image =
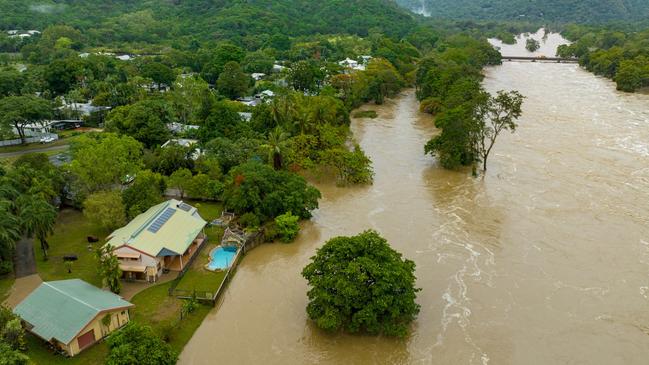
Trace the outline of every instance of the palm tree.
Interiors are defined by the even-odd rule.
[[[282,95],[275,98],[270,105],[271,105],[271,115],[274,122],[276,126],[281,125],[286,125],[291,123],[296,112],[296,105],[299,103],[295,100],[295,96],[292,94],[285,94],[287,95]]]
[[[278,125],[274,130],[270,132],[268,136],[267,143],[263,147],[269,150],[268,160],[273,166],[275,170],[281,170],[283,163],[282,150],[284,146],[285,142],[290,136]]]
[[[50,204],[47,201],[41,193],[34,195],[24,195],[19,198],[18,206],[19,216],[23,230],[28,237],[35,237],[39,240],[44,257],[44,260],[47,260],[47,251],[49,248],[47,241],[47,236],[53,233],[57,215],[56,209]]]
[[[12,208],[13,202],[5,200],[0,200],[0,255],[11,252],[15,247],[15,242],[19,240],[21,235],[20,224],[19,220],[12,212]]]
[[[8,209],[12,209],[16,207],[14,203],[16,198],[20,195],[18,191],[13,187],[11,183],[9,183],[7,177],[3,177],[3,179],[0,183],[0,199],[4,205],[4,203],[8,204]]]
[[[300,106],[296,112],[297,116],[293,122],[293,126],[298,130],[300,134],[304,134],[311,128],[309,128],[312,124],[312,119],[313,115],[309,105],[305,103]]]

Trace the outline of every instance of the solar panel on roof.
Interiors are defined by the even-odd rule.
[[[157,233],[160,229],[173,215],[176,211],[175,209],[171,208],[166,208],[154,222],[149,226],[147,230],[153,233]]]

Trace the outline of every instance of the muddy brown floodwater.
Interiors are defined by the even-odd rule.
[[[501,137],[489,161],[489,170],[484,178],[472,178],[469,173],[443,171],[432,158],[423,155],[423,145],[435,132],[431,118],[417,112],[417,103],[412,90],[376,109],[380,117],[353,121],[352,128],[358,141],[373,160],[376,174],[374,186],[351,188],[319,186],[323,194],[320,206],[295,243],[260,246],[244,258],[219,307],[211,312],[182,353],[180,364],[646,364],[649,360],[649,96],[617,92],[612,82],[593,76],[573,64],[507,63],[486,70],[485,87],[490,91],[517,89],[527,97],[518,133]],[[398,251],[416,262],[421,312],[406,340],[324,333],[316,328],[305,315],[307,284],[299,273],[324,240],[337,235],[353,235],[370,227],[382,233]]]

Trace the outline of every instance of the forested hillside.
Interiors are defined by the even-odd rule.
[[[194,0],[172,1],[148,0],[137,1],[119,0],[48,1],[38,0],[15,1],[11,0],[0,0],[0,29],[41,29],[50,24],[63,22],[81,29],[90,30],[92,38],[128,41],[156,41],[160,39],[175,39],[179,36],[189,36],[201,39],[230,39],[241,37],[253,39],[260,34],[282,34],[292,36],[319,33],[323,34],[344,33],[367,35],[368,30],[375,28],[389,35],[402,36],[415,24],[412,15],[389,0],[333,0],[324,2],[307,0],[266,0],[244,1],[222,0]]]
[[[645,20],[649,12],[649,2],[642,0],[396,0],[399,4],[414,11],[440,18],[506,20],[518,19],[548,21],[590,23],[598,23],[619,20]]]

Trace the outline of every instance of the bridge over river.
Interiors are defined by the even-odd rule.
[[[542,62],[546,62],[567,63],[578,63],[578,58],[566,58],[556,57],[534,56],[501,56],[502,61],[519,61]]]

